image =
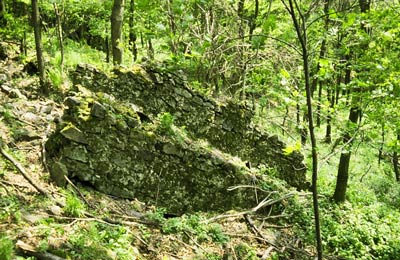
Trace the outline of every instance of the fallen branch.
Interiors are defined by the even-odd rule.
[[[244,215],[253,214],[257,212],[259,210],[264,207],[270,206],[286,199],[290,197],[294,196],[294,193],[289,193],[284,196],[276,199],[269,199],[269,195],[255,207],[251,209],[246,211],[240,212],[234,214],[230,214],[220,215],[206,220],[207,223],[215,221],[220,219],[234,217],[239,217]]]
[[[227,188],[228,191],[232,191],[236,189],[243,188],[250,188],[259,190],[265,192],[269,193],[271,194],[276,193],[278,192],[274,191],[271,192],[256,186],[252,185],[237,185],[239,186],[234,186]]]
[[[3,140],[1,138],[0,141],[0,151],[3,156],[14,165],[17,169],[30,184],[40,193],[45,196],[50,198],[51,197],[47,191],[43,188],[36,184],[18,160],[17,160],[7,152],[4,148]]]
[[[265,260],[269,258],[271,252],[274,248],[275,247],[271,246],[266,250],[265,251],[263,255],[262,254],[261,260]]]
[[[46,252],[42,252],[38,251],[32,246],[23,242],[24,241],[18,240],[16,244],[17,249],[24,255],[27,256],[32,256],[38,259],[39,260],[65,260],[65,259],[50,253]]]
[[[7,194],[9,194],[9,191],[7,187],[4,183],[3,180],[0,180],[0,185],[3,187]]]
[[[244,217],[246,221],[251,228],[252,231],[257,235],[264,239],[264,241],[267,241],[266,237],[263,234],[255,225],[253,221],[249,215],[247,214],[245,214]],[[274,246],[276,246],[272,243],[269,243]]]

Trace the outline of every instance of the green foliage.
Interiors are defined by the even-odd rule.
[[[241,244],[235,246],[234,251],[235,249],[235,253],[238,259],[249,260],[254,260],[259,259],[254,248],[245,243],[241,243]]]
[[[157,208],[154,212],[146,214],[147,219],[158,224],[162,224],[167,220],[164,217],[165,212],[166,214],[166,209],[164,208]]]
[[[202,223],[203,219],[196,215],[189,215],[191,216],[184,215],[183,217],[167,219],[162,226],[162,231],[167,234],[187,233],[196,237],[199,242],[204,241],[212,241],[217,243],[224,244],[229,241],[229,237],[224,234],[222,229],[219,224],[208,224]]]
[[[212,224],[208,226],[207,231],[208,237],[209,235],[212,240],[212,241],[223,244],[229,242],[229,237],[224,234],[222,229],[221,225],[217,224]]]
[[[56,87],[56,88],[60,87],[63,82],[63,76],[60,70],[56,69],[50,68],[47,72],[48,77],[50,80],[52,84],[52,86]]]
[[[172,116],[169,112],[165,112],[157,115],[160,122],[159,128],[160,133],[168,135],[173,135],[174,133],[174,129],[173,131],[172,127],[174,123],[174,116]]]
[[[91,223],[83,228],[78,227],[73,235],[69,237],[68,241],[70,244],[73,250],[67,253],[74,259],[105,259],[103,260],[115,259],[128,260],[134,258],[138,254],[137,249],[132,246],[131,245],[132,238],[125,227],[119,226],[112,226],[96,223]]]
[[[67,193],[65,208],[64,206],[64,211],[68,216],[75,217],[79,217],[83,216],[85,210],[85,206],[78,197],[74,194],[70,192]]]
[[[3,234],[0,233],[0,259],[5,260],[9,260],[13,259],[14,255],[14,245],[13,241]]]
[[[283,149],[283,153],[286,155],[289,155],[293,153],[294,152],[299,152],[301,149],[301,143],[302,142],[298,141],[293,145],[290,145]]]
[[[336,253],[340,256],[346,259],[368,259],[372,257],[376,259],[395,259],[400,251],[400,244],[398,241],[396,231],[400,226],[398,219],[400,213],[390,214],[387,207],[378,203],[376,203],[368,207],[356,208],[349,204],[345,208],[337,209],[329,215],[324,226],[325,241],[329,250]]]
[[[21,206],[17,197],[13,196],[1,196],[0,201],[0,221],[6,221],[11,219],[9,218],[14,218],[14,215],[17,214],[17,216],[20,216],[19,209]],[[18,218],[17,221],[19,220]]]

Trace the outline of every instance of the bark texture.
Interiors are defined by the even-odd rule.
[[[122,39],[123,16],[124,10],[124,5],[125,1],[123,0],[114,0],[113,9],[112,7],[111,24],[111,37],[112,51],[113,61],[114,65],[118,65],[122,63],[123,56]]]

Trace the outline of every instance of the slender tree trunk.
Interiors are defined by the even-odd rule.
[[[45,83],[45,73],[42,49],[41,38],[41,26],[39,10],[38,4],[37,0],[33,0],[31,1],[32,7],[32,19],[34,30],[34,34],[36,50],[36,55],[38,64],[39,78],[40,82],[41,90],[40,90],[42,94],[46,95],[49,93],[49,89],[47,87]]]
[[[327,114],[326,135],[325,133],[325,142],[329,144],[332,142],[332,127],[331,123],[332,119],[332,114],[335,104],[335,93],[334,88],[330,87],[327,90],[327,97],[330,105],[329,106]],[[338,78],[339,83],[340,85],[340,75]]]
[[[137,59],[137,52],[138,54],[136,42],[137,38],[134,27],[135,9],[135,0],[131,0],[130,2],[129,11],[129,43],[132,53],[134,63]]]
[[[27,40],[27,36],[26,32],[27,28],[24,26],[23,36],[22,37],[20,45],[20,53],[26,56],[27,56],[27,43],[26,38]]]
[[[398,148],[396,144],[396,149],[393,155],[393,164],[396,180],[398,182],[400,182],[400,177],[399,166],[398,151],[397,153]],[[398,130],[397,139],[397,143],[399,143],[400,141],[400,134]]]
[[[63,74],[64,60],[64,51],[63,38],[63,34],[61,20],[59,11],[56,3],[53,3],[54,10],[56,18],[57,28],[57,34],[60,46],[61,57],[60,66],[61,74]]]
[[[0,26],[4,26],[5,27],[7,25],[6,20],[4,17],[4,16],[6,12],[5,0],[0,0]]]
[[[241,38],[239,49],[240,74],[241,86],[241,94],[242,101],[246,99],[245,83],[246,71],[246,64],[244,55],[245,49],[244,27],[245,26],[244,19],[244,4],[245,0],[239,0],[238,5],[237,13],[240,20],[239,25],[239,30],[238,32],[240,40]]]
[[[285,129],[284,131],[286,122],[288,115],[289,117],[289,106],[286,105],[285,108],[285,113],[282,124],[282,134],[284,137],[285,133]]]
[[[324,23],[324,32],[327,33],[329,29],[329,12],[330,0],[324,0],[324,16],[325,14]],[[325,36],[321,44],[319,55],[319,60],[323,59],[326,55],[327,49],[327,41]],[[318,77],[314,77],[312,81],[311,88],[313,98],[314,97],[314,93],[318,84],[320,81]],[[318,61],[316,69],[316,72],[312,74],[317,75],[321,69],[320,62]]]
[[[307,129],[307,124],[309,116],[306,110],[303,115],[303,121],[301,125],[300,132],[301,140],[301,144],[304,145],[307,143],[308,132]]]
[[[314,77],[312,84],[311,91],[312,89],[312,96],[318,84],[318,93],[317,112],[316,114],[317,118],[317,127],[320,127],[321,123],[321,112],[322,92],[323,84],[322,80],[317,77]],[[325,0],[324,3],[324,16],[325,14],[324,23],[324,32],[328,32],[329,28],[329,12],[330,0]],[[327,41],[326,37],[324,37],[320,48],[319,58],[320,60],[325,58],[327,50]],[[317,76],[321,68],[319,60],[317,66],[317,72],[315,73]]]
[[[154,60],[154,50],[151,38],[149,37],[148,36],[147,42],[148,46],[147,47],[147,53],[148,57],[150,60]]]
[[[304,73],[306,96],[307,104],[308,126],[309,130],[312,149],[312,183],[313,203],[315,223],[315,230],[317,249],[317,255],[319,260],[322,260],[322,243],[320,225],[320,223],[317,183],[318,177],[318,158],[317,149],[318,149],[314,131],[313,115],[312,98],[312,93],[310,81],[309,60],[308,45],[307,38],[306,21],[304,16],[302,13],[298,13],[298,17],[297,18],[295,10],[300,10],[296,1],[294,0],[289,0],[289,7],[284,0],[281,0],[285,6],[291,16],[297,35],[301,45]],[[297,9],[293,6],[295,4]]]
[[[300,119],[300,107],[299,103],[296,103],[296,120],[297,126],[300,126],[300,122],[301,124]]]
[[[329,87],[327,90],[328,103],[329,101],[330,105],[327,114],[327,119],[325,136],[324,141],[329,144],[332,142],[332,130],[331,123],[332,117],[331,113],[332,99],[333,99],[332,92],[333,92]]]
[[[109,63],[110,61],[110,51],[109,46],[110,46],[109,42],[109,38],[107,35],[105,38],[105,46],[106,58],[106,62]]]
[[[339,102],[340,92],[340,85],[337,85],[335,88],[335,104],[336,106]]]
[[[255,4],[253,16],[251,18],[249,32],[249,41],[251,42],[253,35],[253,33],[257,25],[257,20],[259,13],[259,0],[254,0],[254,4]]]
[[[123,22],[124,4],[124,0],[114,0],[113,9],[112,7],[111,24],[111,40],[112,48],[113,64],[116,65],[120,65],[122,62],[123,53],[122,40],[122,30]]]
[[[167,11],[169,27],[171,34],[171,36],[169,42],[171,52],[175,55],[177,54],[177,46],[175,36],[176,38],[176,28],[175,17],[172,9],[173,1],[174,0],[167,0],[166,3],[167,7]]]
[[[316,116],[316,126],[319,127],[320,127],[321,123],[321,111],[322,95],[322,90],[323,82],[319,80],[319,82],[318,87],[319,85],[318,92],[318,98]]]
[[[23,26],[23,34],[20,43],[20,53],[26,56],[27,56],[27,32],[26,34],[27,28],[25,24]],[[28,13],[27,12],[25,5],[23,5],[22,8],[22,12],[24,15]]]
[[[380,165],[381,161],[383,158],[383,150],[385,139],[385,121],[382,121],[381,124],[381,143],[379,148],[378,159],[378,165]]]

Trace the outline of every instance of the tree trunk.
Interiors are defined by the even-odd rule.
[[[359,0],[359,4],[361,12],[364,13],[370,10],[371,0]]]
[[[345,133],[343,137],[343,143],[347,145],[346,150],[341,153],[339,165],[335,190],[333,197],[336,202],[341,202],[345,201],[346,197],[346,192],[348,184],[349,171],[349,167],[351,155],[351,150],[355,133],[355,126],[357,123],[360,115],[358,91],[353,93],[352,106],[350,110],[349,117],[349,121],[348,128]]]
[[[397,153],[398,148],[396,144],[396,149],[393,155],[393,164],[396,180],[398,182],[400,182],[400,175],[399,168],[398,151]],[[397,143],[399,143],[400,141],[400,135],[398,132],[397,137]]]
[[[315,230],[317,249],[317,255],[318,259],[322,260],[322,243],[320,225],[319,207],[318,198],[317,182],[318,178],[318,156],[317,151],[318,149],[314,131],[313,114],[312,97],[312,93],[310,81],[309,58],[307,38],[306,21],[304,15],[299,11],[297,18],[295,10],[300,10],[298,3],[294,0],[289,0],[289,5],[287,5],[285,1],[281,0],[285,6],[291,16],[297,35],[301,45],[304,74],[307,106],[308,124],[312,150],[312,184],[313,204],[315,224]],[[292,5],[296,4],[296,8]]]
[[[238,5],[237,13],[240,21],[239,22],[239,26],[238,35],[240,40],[239,53],[239,59],[240,67],[239,65],[240,71],[239,72],[241,84],[240,83],[241,89],[241,96],[242,100],[245,100],[246,98],[245,83],[246,79],[246,64],[244,54],[245,50],[245,46],[244,27],[245,26],[244,19],[244,4],[245,0],[239,0]]]
[[[309,116],[308,115],[306,111],[305,111],[303,115],[303,121],[300,128],[301,144],[304,145],[307,143],[307,139],[308,135],[307,126],[306,127],[308,120]]]
[[[259,0],[255,0],[255,6],[253,16],[252,16],[250,21],[249,36],[249,41],[251,42],[253,35],[253,33],[257,25],[257,19],[259,12]],[[271,4],[270,5],[271,7]]]
[[[27,29],[28,28],[24,27],[23,35],[20,43],[20,53],[26,56],[27,56],[27,32],[26,34]]]
[[[319,80],[318,89],[318,98],[316,116],[317,117],[316,120],[317,121],[316,124],[317,127],[320,127],[321,123],[321,113],[322,94],[322,90],[323,82]]]
[[[147,42],[148,46],[147,47],[147,53],[148,57],[150,60],[154,60],[154,50],[151,38],[149,37],[148,36]]]
[[[327,115],[326,132],[325,137],[325,142],[329,144],[332,142],[332,127],[331,123],[332,119],[332,112],[334,108],[335,104],[335,92],[333,88],[331,87],[330,86],[327,90],[327,97],[330,105],[329,106],[328,112]],[[339,85],[340,83],[340,76],[339,79]]]
[[[317,127],[320,127],[321,123],[321,113],[322,91],[322,86],[323,88],[322,80],[317,77],[314,77],[311,88],[312,94],[312,96],[318,84],[318,97],[316,119],[317,123]],[[324,32],[328,32],[329,28],[329,12],[330,0],[325,0],[324,3],[324,16],[325,14],[324,23]],[[321,44],[319,56],[319,60],[320,60],[325,58],[327,50],[327,40],[325,36]],[[315,75],[319,75],[318,74],[321,68],[320,63],[318,60],[318,62],[317,67]]]
[[[40,92],[45,95],[49,94],[49,90],[47,87],[45,83],[45,76],[44,65],[42,49],[41,38],[41,26],[39,10],[38,4],[37,0],[33,0],[31,1],[32,7],[32,21],[34,29],[34,34],[36,50],[36,54],[38,65],[39,76],[40,82],[40,88],[41,86]]]
[[[381,143],[379,148],[378,157],[378,165],[380,165],[381,161],[383,158],[383,151],[385,140],[385,121],[382,121],[381,124]]]
[[[56,3],[53,3],[54,10],[56,18],[57,28],[57,34],[60,46],[61,57],[60,64],[60,68],[61,74],[63,74],[64,60],[64,51],[63,38],[63,34],[61,20],[59,11]]]
[[[123,53],[122,40],[122,32],[123,20],[124,4],[124,0],[114,0],[113,9],[112,7],[111,24],[111,40],[112,48],[113,64],[116,65],[120,65],[122,62]]]
[[[167,0],[166,2],[167,8],[167,12],[169,27],[171,34],[171,35],[169,40],[170,50],[172,53],[172,54],[176,55],[178,50],[177,49],[176,38],[175,40],[176,32],[176,28],[175,17],[172,9],[173,1],[174,0]]]
[[[348,184],[349,171],[349,167],[351,155],[351,150],[355,133],[355,127],[357,123],[361,118],[362,112],[360,106],[360,90],[361,89],[357,88],[351,92],[348,90],[348,96],[347,102],[349,102],[350,93],[352,94],[351,103],[352,101],[350,112],[349,114],[348,127],[343,137],[343,143],[347,145],[347,151],[344,151],[341,153],[335,190],[333,197],[336,202],[344,202],[346,198],[346,192]],[[345,84],[348,86],[351,80],[351,70],[349,62],[352,54],[350,50],[350,54],[347,54],[346,57],[347,64],[345,76]],[[370,7],[370,0],[359,0],[360,9],[363,14],[368,11]],[[369,28],[362,24],[361,29],[368,33]]]
[[[109,42],[109,38],[107,35],[105,38],[105,45],[106,59],[106,63],[109,63],[110,61],[110,57]]]
[[[136,42],[137,38],[134,27],[135,7],[135,0],[131,0],[130,2],[129,11],[129,45],[131,49],[133,57],[133,58],[134,63],[137,59],[137,49]]]
[[[349,166],[351,155],[351,148],[353,140],[354,130],[353,132],[354,126],[351,124],[356,124],[358,119],[359,112],[358,111],[358,101],[356,98],[355,93],[353,93],[353,103],[350,110],[348,124],[348,128],[352,129],[346,129],[346,132],[343,137],[342,141],[346,145],[346,150],[341,153],[338,169],[335,191],[333,197],[336,202],[343,202],[345,199],[348,182],[348,175]],[[344,85],[348,86],[351,81],[350,54],[345,56],[346,65],[344,81]]]
[[[4,0],[0,0],[0,26],[6,26],[6,20],[4,19],[4,15],[6,11],[5,5],[5,1]]]

